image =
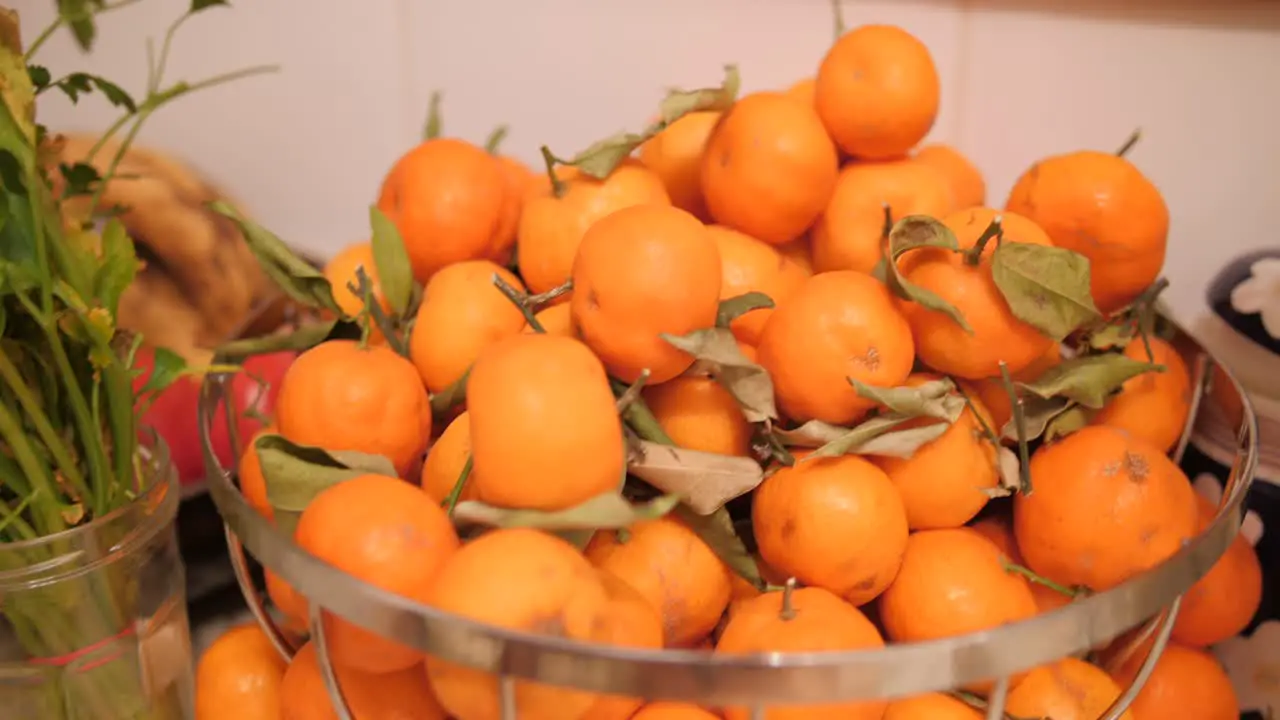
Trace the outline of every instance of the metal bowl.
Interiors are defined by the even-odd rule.
[[[903,697],[997,680],[988,704],[989,718],[1001,718],[1009,676],[1098,647],[1145,623],[1157,639],[1141,673],[1103,719],[1117,718],[1139,690],[1167,640],[1182,594],[1212,567],[1236,536],[1257,460],[1257,429],[1253,410],[1237,381],[1227,372],[1213,373],[1215,362],[1189,335],[1182,333],[1174,340],[1193,370],[1195,392],[1189,421],[1173,457],[1179,459],[1198,416],[1212,405],[1229,405],[1237,431],[1232,472],[1216,517],[1209,528],[1166,561],[1122,585],[1021,622],[962,636],[863,651],[724,655],[688,650],[643,650],[588,644],[498,628],[440,611],[369,585],[310,555],[249,506],[237,488],[233,470],[220,467],[210,445],[209,425],[224,394],[225,376],[209,375],[202,389],[200,419],[211,494],[223,518],[233,561],[238,563],[246,601],[286,657],[295,650],[291,640],[273,624],[245,570],[242,548],[311,600],[312,634],[336,707],[342,712],[341,694],[324,651],[325,640],[317,619],[322,608],[369,630],[448,661],[498,675],[504,718],[515,718],[514,681],[517,677],[551,685],[625,696],[691,702],[710,707],[748,707],[761,719],[768,706],[832,703],[862,699]]]

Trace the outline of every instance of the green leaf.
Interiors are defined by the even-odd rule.
[[[154,351],[154,357],[150,376],[140,390],[138,394],[157,394],[164,391],[183,375],[187,369],[186,360],[180,355],[166,347],[156,347]]]
[[[340,316],[343,312],[334,298],[331,285],[321,272],[299,257],[279,238],[256,223],[243,217],[225,201],[219,200],[209,204],[210,209],[236,223],[263,270],[286,295],[303,305],[328,310]]]
[[[1046,426],[1043,436],[1047,443],[1066,436],[1081,429],[1089,424],[1096,411],[1080,405],[1073,405],[1053,417]]]
[[[891,291],[900,298],[920,305],[931,310],[947,315],[963,329],[971,334],[973,330],[959,310],[932,291],[915,285],[904,278],[898,267],[898,261],[905,253],[922,248],[935,248],[958,253],[958,243],[952,231],[936,219],[921,215],[905,216],[895,223],[890,231],[887,250],[888,256],[883,266],[883,279]]]
[[[102,179],[96,168],[86,163],[79,162],[73,164],[59,163],[59,171],[66,184],[64,195],[70,197],[93,195]]]
[[[719,303],[716,321],[716,328],[728,328],[734,320],[754,310],[771,308],[775,307],[775,303],[767,294],[759,292],[749,292],[744,294],[725,299]]]
[[[375,266],[383,295],[396,315],[403,318],[408,308],[412,297],[414,279],[409,257],[398,227],[376,206],[370,206],[370,219],[372,231],[371,240]]]
[[[289,332],[231,341],[216,348],[215,354],[229,358],[242,358],[284,350],[303,351],[330,339],[359,339],[361,332],[358,324],[349,321],[331,320],[305,324]]]
[[[1027,440],[1031,441],[1041,437],[1045,434],[1049,426],[1057,416],[1065,412],[1075,404],[1065,397],[1042,398],[1028,393],[1021,398],[1024,410],[1024,424]],[[1000,431],[1001,438],[1008,441],[1017,441],[1017,430],[1014,418],[1011,417]]]
[[[1101,316],[1093,301],[1090,290],[1090,264],[1088,258],[1069,249],[1006,241],[997,246],[991,261],[992,278],[1008,304],[1013,315],[1059,343],[1076,330],[1098,320]]]
[[[134,244],[123,224],[115,217],[106,222],[101,237],[101,259],[96,268],[93,281],[94,295],[104,308],[108,310],[112,318],[116,317],[120,298],[135,278],[140,264],[137,257]]]
[[[1113,352],[1094,355],[1087,355],[1065,360],[1048,370],[1033,381],[1018,383],[1022,388],[1041,398],[1063,397],[1087,408],[1101,409],[1109,396],[1120,388],[1129,379],[1151,371],[1163,372],[1165,368],[1161,365],[1134,360],[1120,353]]]
[[[705,542],[721,561],[731,570],[758,589],[764,590],[765,585],[756,562],[735,530],[731,517],[726,509],[722,508],[709,515],[700,515],[685,506],[677,506],[674,513]]]
[[[750,457],[715,454],[641,440],[634,444],[635,451],[628,463],[628,472],[662,492],[682,497],[686,505],[698,514],[707,515],[721,508],[729,501],[754,490],[764,479],[764,473],[758,462]]]
[[[498,508],[476,501],[462,501],[454,509],[454,517],[457,522],[504,528],[523,527],[562,531],[571,530],[617,529],[628,527],[636,522],[655,519],[669,513],[680,501],[679,496],[665,495],[646,503],[633,505],[617,491],[597,496],[571,508],[555,511]]]
[[[262,434],[254,441],[254,449],[258,454],[267,492],[268,501],[274,510],[277,524],[292,535],[297,519],[314,497],[332,485],[366,474],[374,474],[398,477],[391,461],[383,456],[347,451],[329,451],[319,448],[296,444],[277,434]]]
[[[743,409],[745,417],[752,422],[758,422],[778,417],[771,378],[764,368],[752,362],[744,356],[732,332],[724,328],[713,328],[694,331],[681,337],[662,332],[659,336],[671,345],[692,355],[696,360],[689,373],[711,375],[733,395]]]
[[[51,81],[51,75],[47,68],[38,65],[30,64],[27,67],[28,74],[32,84],[37,93],[49,85]]]
[[[61,79],[51,86],[61,91],[73,104],[77,103],[81,96],[91,93],[93,88],[88,75],[84,73],[74,73]]]
[[[635,149],[687,114],[700,111],[722,111],[728,109],[735,102],[740,86],[740,77],[736,66],[728,64],[725,68],[725,77],[721,87],[700,89],[691,91],[671,90],[661,104],[658,121],[639,133],[621,132],[593,144],[569,160],[559,160],[560,164],[576,166],[584,174],[599,179],[607,178],[618,165],[633,153]]]
[[[834,457],[851,454],[864,455],[883,455],[897,457],[910,457],[918,448],[940,436],[950,427],[950,423],[943,421],[901,429],[897,429],[917,417],[893,412],[871,418],[850,429],[839,437],[819,447],[798,462],[804,462],[811,458]]]
[[[884,388],[867,385],[849,377],[850,382],[859,396],[873,401],[894,413],[915,417],[930,417],[955,422],[963,412],[966,406],[965,398],[956,392],[956,385],[949,379],[929,381],[913,387],[907,386]]]
[[[136,112],[138,107],[136,102],[129,93],[114,83],[96,75],[87,75],[89,82],[98,89],[111,104],[124,109],[131,113]]]
[[[22,165],[14,154],[9,150],[0,148],[0,188],[4,189],[5,193],[20,198],[26,198],[27,191]]]
[[[442,133],[442,119],[441,110],[442,94],[437,91],[431,94],[430,98],[427,118],[424,125],[423,136],[423,140],[432,140],[440,137]]]
[[[57,0],[59,15],[71,30],[81,50],[87,52],[91,50],[96,34],[95,13],[103,9],[105,5],[105,0]]]
[[[229,7],[229,2],[226,0],[192,0],[188,14],[193,14],[212,7],[219,6],[225,6]]]

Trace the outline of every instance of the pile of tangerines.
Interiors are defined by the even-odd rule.
[[[939,111],[939,75],[923,43],[896,26],[863,26],[838,36],[814,77],[784,92],[739,93],[732,67],[723,87],[672,93],[645,131],[611,137],[568,159],[544,149],[545,173],[460,138],[431,136],[392,167],[372,215],[373,241],[347,248],[320,273],[285,259],[270,233],[245,222],[246,236],[290,295],[327,311],[327,321],[259,345],[304,347],[282,380],[274,422],[247,447],[238,470],[244,497],[306,551],[365,582],[470,620],[589,643],[741,653],[846,650],[944,638],[1023,620],[1119,585],[1168,558],[1215,514],[1168,455],[1181,439],[1193,392],[1189,368],[1154,316],[1170,215],[1158,190],[1121,152],[1079,151],[1042,158],[1021,175],[1003,207],[988,202],[981,173],[952,147],[920,145]],[[1168,650],[1126,717],[1225,720],[1238,715],[1229,679],[1205,648],[1243,630],[1260,602],[1260,570],[1251,546],[1241,538],[1186,597]],[[354,718],[499,718],[497,678],[432,658],[333,616],[324,619],[328,648]],[[310,643],[285,667],[256,628],[226,634],[200,662],[199,717],[335,718]],[[1120,695],[1146,653],[1131,639],[1015,677],[1006,707],[1012,717],[1094,720]],[[518,717],[533,720],[746,719],[746,711],[604,696],[519,682]],[[768,710],[768,719],[980,719],[986,686],[913,698]],[[291,630],[306,634],[308,600],[268,572],[268,594]]]

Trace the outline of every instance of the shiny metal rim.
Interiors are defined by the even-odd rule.
[[[584,690],[655,699],[683,700],[710,706],[766,706],[901,697],[953,688],[1012,675],[1099,646],[1164,611],[1215,563],[1236,536],[1257,460],[1255,416],[1241,386],[1227,373],[1244,409],[1233,465],[1219,512],[1209,529],[1164,563],[1121,586],[1026,621],[960,637],[867,651],[727,656],[680,650],[646,651],[585,644],[501,629],[435,610],[360,581],[306,553],[248,506],[236,487],[231,472],[219,466],[207,432],[217,403],[221,402],[224,377],[210,376],[203,386],[200,419],[210,492],[230,532],[253,556],[317,605],[365,628],[445,660],[492,673]],[[1203,394],[1211,359],[1202,349],[1197,368],[1197,398]]]

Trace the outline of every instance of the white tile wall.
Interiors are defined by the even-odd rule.
[[[142,139],[187,158],[244,198],[264,222],[297,245],[327,253],[365,235],[368,205],[387,166],[416,139],[431,90],[444,91],[447,132],[481,140],[497,123],[511,123],[507,150],[532,161],[541,142],[567,154],[604,135],[643,124],[666,87],[715,84],[726,61],[739,63],[747,89],[785,86],[814,70],[832,35],[828,0],[649,0],[623,3],[594,0],[436,0],[242,0],[234,9],[214,8],[185,28],[175,49],[170,77],[190,79],[264,61],[282,64],[282,72],[191,97],[156,117]],[[1164,190],[1172,208],[1174,226],[1169,266],[1175,310],[1185,318],[1199,309],[1202,286],[1226,257],[1242,249],[1275,243],[1268,214],[1280,198],[1280,135],[1273,129],[1280,112],[1280,3],[1253,0],[845,0],[846,21],[900,23],[932,48],[944,81],[944,110],[933,134],[971,154],[988,174],[992,202],[1000,204],[1017,174],[1039,156],[1084,147],[1113,148],[1139,125],[1145,137],[1132,156]],[[144,38],[158,35],[186,4],[183,0],[147,0],[104,19],[101,44],[92,59],[80,57],[65,36],[45,46],[39,60],[57,69],[87,67],[139,89],[144,80]],[[89,100],[75,108],[54,97],[40,107],[44,121],[57,128],[95,129],[111,119],[110,108]],[[16,0],[28,38],[51,19],[54,0]]]

